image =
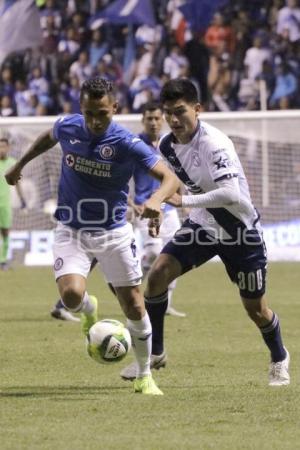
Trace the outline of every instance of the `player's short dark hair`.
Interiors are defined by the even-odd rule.
[[[104,97],[106,95],[111,95],[113,96],[115,92],[114,89],[114,84],[110,81],[104,78],[98,76],[93,78],[88,79],[82,84],[80,94],[80,101],[81,101],[84,95],[85,94],[86,94],[91,98],[95,99]]]
[[[144,116],[147,111],[151,111],[151,112],[156,110],[160,110],[162,113],[162,107],[160,103],[156,101],[148,101],[150,102],[146,102],[142,107],[142,115]]]
[[[160,96],[160,100],[161,104],[162,104],[168,101],[175,101],[181,99],[189,103],[193,104],[199,102],[197,89],[193,83],[189,80],[185,78],[176,78],[178,79],[173,79],[166,82],[161,91]]]

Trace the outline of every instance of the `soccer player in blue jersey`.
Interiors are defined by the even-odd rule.
[[[146,200],[150,198],[154,191],[158,189],[160,182],[150,175],[148,170],[137,164],[133,175],[134,185],[133,199],[129,198],[129,203],[132,209],[133,213],[132,223],[135,231],[138,230],[140,234],[142,243],[142,251],[141,262],[144,275],[149,271],[151,265],[160,252],[163,247],[180,227],[180,222],[177,209],[164,203],[163,212],[163,218],[159,235],[155,238],[150,236],[148,230],[148,219],[140,217],[143,210],[143,205]],[[143,130],[138,136],[152,149],[155,154],[159,154],[158,145],[161,135],[164,120],[161,106],[158,102],[152,101],[147,103],[143,106],[142,117]],[[59,320],[74,321],[79,321],[79,319],[65,309],[60,299],[51,311],[51,316]],[[179,317],[186,317],[185,313],[176,310],[172,304],[172,295],[176,285],[176,279],[170,285],[168,291],[168,307],[166,313],[167,315]],[[153,357],[151,361],[151,366],[157,362]],[[97,262],[96,259],[91,266],[91,270]],[[163,363],[159,360],[159,364]]]
[[[143,216],[151,218],[159,217],[161,204],[165,199],[175,193],[179,186],[179,181],[142,140],[114,122],[112,118],[117,109],[113,83],[99,77],[84,81],[82,86],[80,100],[82,114],[76,114],[59,118],[53,128],[40,135],[25,154],[6,174],[8,184],[15,184],[21,177],[21,171],[26,164],[59,143],[62,149],[62,161],[58,192],[58,204],[55,214],[58,224],[55,231],[54,254],[54,270],[60,296],[66,308],[72,312],[81,311],[83,332],[86,336],[89,329],[97,320],[97,299],[86,292],[86,280],[93,258],[96,258],[108,283],[114,287],[121,306],[127,318],[127,325],[131,334],[138,367],[137,377],[134,386],[134,391],[145,394],[156,395],[162,394],[152,378],[150,367],[151,341],[151,325],[139,287],[142,276],[140,262],[136,254],[135,240],[131,225],[126,222],[128,183],[137,164],[140,164],[161,181],[159,188],[143,205]]]
[[[172,131],[160,142],[160,151],[173,167],[176,174],[187,187],[191,195],[174,195],[170,201],[174,206],[191,208],[190,215],[171,241],[166,245],[150,269],[145,296],[146,306],[152,324],[153,336],[152,354],[164,356],[163,335],[164,316],[168,303],[168,285],[178,277],[218,255],[222,261],[231,280],[237,284],[241,300],[251,320],[256,324],[270,352],[271,358],[269,377],[269,386],[281,386],[290,384],[289,367],[289,354],[282,341],[278,316],[268,307],[265,295],[265,287],[267,259],[259,221],[259,215],[252,203],[246,178],[232,141],[219,130],[198,119],[200,107],[195,86],[188,79],[174,79],[165,84],[161,92],[161,101],[166,119]],[[152,223],[152,232],[156,233],[156,224]]]

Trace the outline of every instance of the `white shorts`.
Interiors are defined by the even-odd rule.
[[[141,285],[142,273],[140,261],[136,251],[135,237],[130,223],[112,230],[88,231],[76,230],[58,222],[55,232],[55,236],[53,249],[54,257],[54,270],[56,280],[63,275],[72,274],[79,274],[86,278],[89,273],[92,260],[96,258],[107,282],[116,287]]]
[[[175,233],[181,226],[178,214],[175,208],[166,211],[163,216],[163,220],[160,229],[158,237],[154,238],[149,235],[148,229],[148,225],[149,219],[142,219],[136,218],[134,224],[134,229],[139,231],[141,238],[142,244],[142,248],[147,252],[147,247],[151,247],[153,252],[154,252],[158,255],[164,246],[168,242],[172,239]]]

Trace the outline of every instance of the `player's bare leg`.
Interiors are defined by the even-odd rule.
[[[50,312],[51,316],[56,319],[60,320],[67,321],[79,322],[81,320],[70,312],[70,311],[65,308],[63,303],[61,299],[59,299],[55,304]],[[98,259],[94,258],[91,263],[90,272],[92,271],[97,264],[97,260]]]
[[[96,323],[98,315],[97,308],[97,299],[93,296],[89,296],[86,290],[86,279],[82,275],[76,274],[68,274],[62,276],[57,279],[57,283],[62,302],[66,309],[72,312],[81,312],[82,329],[84,334],[87,335],[88,331],[93,324]]]
[[[269,386],[275,386],[288,385],[290,382],[290,377],[288,371],[290,358],[289,353],[282,343],[279,320],[277,315],[268,307],[266,298],[263,296],[255,299],[242,298],[243,303],[249,317],[257,326],[260,330],[263,338],[271,354],[271,360],[269,372]]]

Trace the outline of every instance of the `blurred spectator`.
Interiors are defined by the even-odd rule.
[[[10,95],[5,94],[6,95],[3,95],[0,101],[0,116],[4,117],[8,117],[16,115],[15,114],[15,113]]]
[[[270,25],[272,32],[276,33],[276,31],[278,24],[278,18],[279,10],[281,9],[285,2],[285,0],[273,0],[271,3],[269,11],[269,16],[268,21]]]
[[[77,60],[71,64],[70,69],[69,71],[71,76],[77,76],[77,77],[79,81],[80,85],[88,78],[92,76],[93,72],[93,69],[89,62],[89,56],[87,51],[81,51],[79,54],[78,60]]]
[[[34,115],[34,112],[32,106],[32,98],[31,100],[32,95],[31,91],[28,88],[24,80],[17,80],[15,84],[16,91],[15,93],[14,100],[16,105],[17,115],[20,116],[30,116]]]
[[[275,78],[273,65],[267,60],[266,59],[263,63],[261,72],[256,78],[257,81],[263,80],[265,83],[267,99],[267,104],[269,104],[270,97],[274,89],[275,85]]]
[[[70,75],[69,82],[62,85],[60,89],[60,103],[63,111],[66,112],[67,109],[71,113],[80,113],[80,81],[77,75]]]
[[[38,97],[39,102],[45,105],[46,106],[50,104],[49,91],[49,84],[45,77],[43,75],[42,77],[41,69],[40,67],[36,67],[32,70],[31,77],[31,78],[29,82],[29,87],[30,91]]]
[[[100,28],[93,31],[92,34],[91,42],[90,42],[88,47],[89,57],[89,62],[93,69],[97,66],[97,64],[106,53],[108,53],[109,48],[108,44],[103,38],[103,36],[101,28]]]
[[[246,52],[244,63],[246,70],[247,68],[248,78],[253,80],[257,77],[262,70],[263,61],[272,59],[272,55],[270,49],[263,46],[262,38],[260,36],[256,36],[253,41],[253,47],[249,48]]]
[[[147,74],[152,64],[153,60],[154,47],[152,44],[148,43],[141,43],[141,44],[137,46],[137,53],[132,75],[132,79]]]
[[[287,32],[289,36],[289,40],[292,42],[297,42],[300,38],[300,9],[297,0],[287,0],[285,6],[279,10],[277,18],[277,33],[281,35]]]
[[[231,81],[232,73],[230,69],[230,65],[229,54],[221,53],[220,57],[218,54],[210,56],[210,64],[208,78],[208,85],[211,91],[211,100],[213,105],[211,109],[218,111],[230,111],[231,109],[229,102],[230,98],[231,88]]]
[[[214,14],[213,18],[212,23],[208,28],[205,34],[204,39],[205,43],[209,49],[213,51],[218,50],[220,46],[224,49],[224,44],[227,51],[233,53],[235,49],[235,36],[234,31],[232,27],[224,23],[224,18],[221,13],[217,12],[219,13]]]
[[[163,71],[163,73],[167,75],[172,79],[177,78],[181,76],[182,68],[186,66],[188,67],[189,65],[188,59],[186,57],[183,53],[182,49],[177,45],[173,45],[171,49],[170,53],[166,58],[164,62]]]
[[[77,40],[76,41],[76,36],[75,29],[71,26],[69,26],[66,31],[66,34],[61,37],[58,44],[58,48],[57,49],[59,53],[66,53],[71,57],[76,54],[79,50],[80,46]]]
[[[10,67],[4,67],[2,70],[1,74],[0,83],[0,95],[7,95],[12,98],[13,98],[14,92],[15,91],[13,79],[13,75],[12,71]]]
[[[270,101],[270,107],[274,109],[287,109],[291,107],[294,100],[296,96],[297,90],[297,80],[295,76],[292,72],[289,66],[285,63],[281,63],[276,70],[275,87],[274,91],[271,96]]]
[[[176,43],[181,47],[183,47],[187,41],[191,39],[191,32],[187,25],[184,17],[182,13],[178,8],[186,2],[183,0],[169,0],[167,7],[167,19],[166,23],[169,29],[171,40],[175,40]]]
[[[72,15],[71,20],[71,25],[73,28],[75,32],[75,38],[76,40],[79,44],[82,49],[84,48],[87,43],[87,41],[89,34],[85,24],[86,20],[85,21],[85,16],[82,12],[78,11]]]
[[[252,42],[252,38],[251,37],[253,33],[252,27],[252,23],[249,16],[249,12],[243,9],[238,11],[236,16],[233,21],[233,25],[235,32],[236,45],[233,57],[233,66],[238,73],[243,72],[244,68],[244,60],[246,52],[251,46]]]
[[[45,5],[45,7],[41,10],[40,15],[40,20],[41,28],[43,31],[47,29],[48,23],[48,17],[52,17],[51,21],[53,24],[54,29],[59,30],[60,30],[62,23],[62,19],[60,9],[56,8],[56,4],[55,0],[46,0]]]
[[[59,31],[55,25],[55,17],[51,15],[46,17],[46,26],[43,32],[43,40],[41,60],[41,67],[43,67],[43,72],[49,74],[52,80],[57,80],[57,48],[59,35]]]
[[[105,54],[99,62],[98,62],[95,74],[103,77],[111,81],[112,81],[118,85],[121,83],[122,79],[122,68],[111,54]]]
[[[190,72],[191,77],[195,79],[199,87],[200,99],[203,106],[207,105],[208,99],[208,90],[207,81],[209,66],[209,51],[203,42],[203,38],[202,34],[198,33],[194,33],[192,38],[186,44],[183,51],[188,60],[189,64]]]
[[[134,79],[132,83],[129,91],[132,98],[132,107],[134,112],[140,112],[144,104],[150,100],[157,100],[162,86],[161,80],[155,74],[155,68],[153,65],[148,68],[148,73],[139,76]]]

